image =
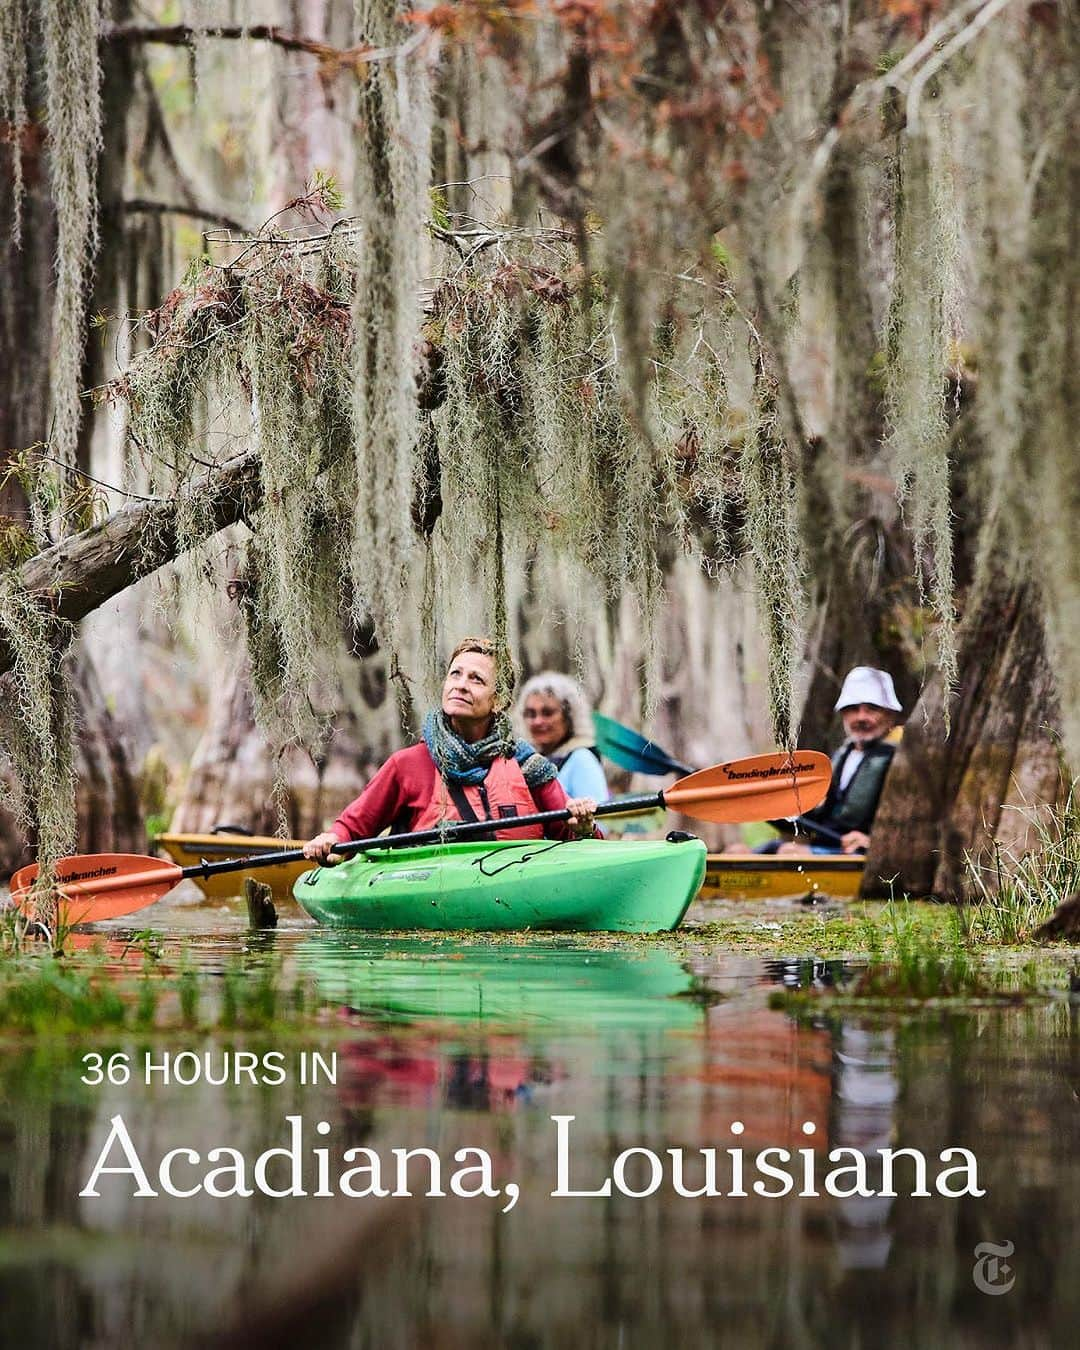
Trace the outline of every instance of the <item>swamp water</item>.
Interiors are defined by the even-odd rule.
[[[236,909],[163,905],[145,915],[156,937],[109,929],[103,957],[80,948],[64,959],[74,972],[93,967],[131,1002],[151,983],[162,990],[154,1012],[109,1029],[58,1035],[0,1030],[0,1342],[21,1346],[220,1345],[478,1346],[1071,1345],[1080,1309],[1076,1208],[1080,1200],[1080,1011],[1064,993],[1014,1004],[946,1003],[897,1010],[824,1003],[794,1015],[771,1006],[778,991],[844,979],[844,965],[734,952],[688,934],[654,940],[400,938],[318,931],[289,916],[275,932],[248,934]],[[441,1195],[429,1196],[431,1160],[409,1160],[410,1197],[352,1198],[342,1193],[341,1174],[367,1160],[349,1184],[397,1186],[395,1149],[422,1148],[441,1159]],[[974,1154],[982,1196],[938,1194],[939,1151],[956,1145]],[[826,1194],[829,1149],[864,1156],[867,1196]],[[917,1149],[926,1158],[929,1196],[916,1196],[913,1163],[897,1158],[893,1196],[882,1195],[881,1148]],[[788,1149],[792,1195],[755,1195],[753,1180],[783,1188],[754,1162],[764,1148]],[[450,1178],[484,1155],[496,1197],[454,1195]],[[714,1149],[716,1196],[680,1196],[669,1149],[683,1151],[682,1187],[705,1185],[703,1149]],[[250,1197],[206,1195],[206,1175],[230,1157],[233,1188],[241,1165]],[[598,1190],[616,1173],[610,1196],[557,1196],[561,1127],[567,1190]],[[133,1195],[143,1184],[115,1134],[117,1117],[153,1195]],[[259,1155],[295,1146],[299,1161],[280,1155],[263,1162],[265,1190],[255,1180]],[[731,1150],[742,1154],[744,1196],[739,1196]],[[126,1169],[88,1182],[97,1164]],[[298,1182],[308,1195],[272,1196]],[[457,1184],[478,1189],[477,1170]]]

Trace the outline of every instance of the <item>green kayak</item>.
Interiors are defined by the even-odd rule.
[[[706,846],[699,840],[690,838],[677,841],[522,841],[450,844],[401,849],[365,851],[340,864],[307,872],[294,883],[293,894],[306,913],[325,925],[372,930],[547,930],[657,932],[675,928],[700,887],[706,866]]]

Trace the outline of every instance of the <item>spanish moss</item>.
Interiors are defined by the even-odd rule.
[[[394,617],[402,600],[402,565],[409,538],[409,506],[415,489],[418,424],[415,380],[419,301],[431,156],[431,91],[426,65],[417,59],[378,63],[362,80],[359,114],[362,130],[358,145],[355,189],[362,240],[357,257],[353,309],[353,408],[357,491],[351,567],[357,620],[374,619],[382,644],[395,648]],[[383,48],[403,42],[411,32],[400,20],[409,7],[394,0],[356,0],[357,39]]]
[[[14,667],[4,680],[7,685],[3,716],[3,744],[13,772],[16,796],[4,805],[14,813],[22,828],[36,836],[38,860],[44,874],[74,846],[76,824],[72,694],[64,664],[73,634],[71,626],[56,620],[20,588],[15,571],[0,571],[0,630],[14,657]]]
[[[944,205],[953,198],[941,180],[943,158],[948,163],[946,147],[932,155],[928,137],[906,138],[899,159],[896,212],[898,220],[894,290],[889,322],[887,373],[888,448],[892,455],[899,499],[909,507],[920,591],[929,557],[929,598],[937,623],[937,664],[948,692],[954,689],[957,675],[953,593],[952,534],[949,500],[949,426],[946,410],[946,372],[950,354],[957,352],[960,334],[949,329],[956,308],[950,302],[956,265],[956,241]]]
[[[96,162],[102,144],[100,86],[101,70],[98,56],[99,0],[41,0],[44,45],[51,184],[57,212],[56,289],[53,323],[54,357],[54,409],[51,439],[58,459],[74,467],[81,414],[79,379],[82,365],[86,307],[98,237]]]
[[[22,223],[22,207],[24,191],[23,141],[28,122],[26,96],[29,50],[28,19],[25,0],[8,0],[0,6],[0,122],[5,124],[5,137],[8,141],[12,179],[12,237],[16,246],[21,245]]]

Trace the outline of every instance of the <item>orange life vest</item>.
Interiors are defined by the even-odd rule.
[[[440,775],[436,774],[436,785],[431,799],[411,828],[415,831],[431,830],[443,822],[458,822],[469,818],[454,799],[463,800],[476,820],[505,820],[536,813],[538,809],[518,764],[514,758],[499,757],[492,761],[483,783],[475,785],[456,785],[452,790]],[[538,839],[543,837],[543,826],[533,825],[516,828],[500,828],[493,831],[496,839]]]

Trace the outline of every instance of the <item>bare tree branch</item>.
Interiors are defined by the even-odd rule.
[[[122,205],[125,213],[136,214],[173,214],[207,222],[210,225],[235,231],[248,235],[251,231],[251,227],[223,214],[195,206],[160,202],[143,199],[124,200]]]
[[[289,51],[302,52],[313,56],[326,65],[342,69],[351,68],[355,70],[370,63],[397,59],[414,51],[428,34],[423,28],[401,46],[390,48],[376,48],[363,44],[348,48],[341,48],[310,38],[288,32],[275,25],[263,25],[216,27],[195,27],[184,24],[153,26],[134,24],[115,24],[102,26],[101,39],[108,42],[189,45],[199,39],[250,40],[267,42]]]
[[[244,519],[259,506],[262,492],[258,452],[248,451],[192,481],[168,502],[139,502],[123,508],[101,523],[60,542],[25,562],[18,570],[18,580],[28,595],[48,605],[59,617],[75,623],[111,598],[172,560],[183,550]],[[178,520],[206,522],[202,537],[178,536]],[[15,659],[7,643],[0,636],[0,674],[12,668]]]

